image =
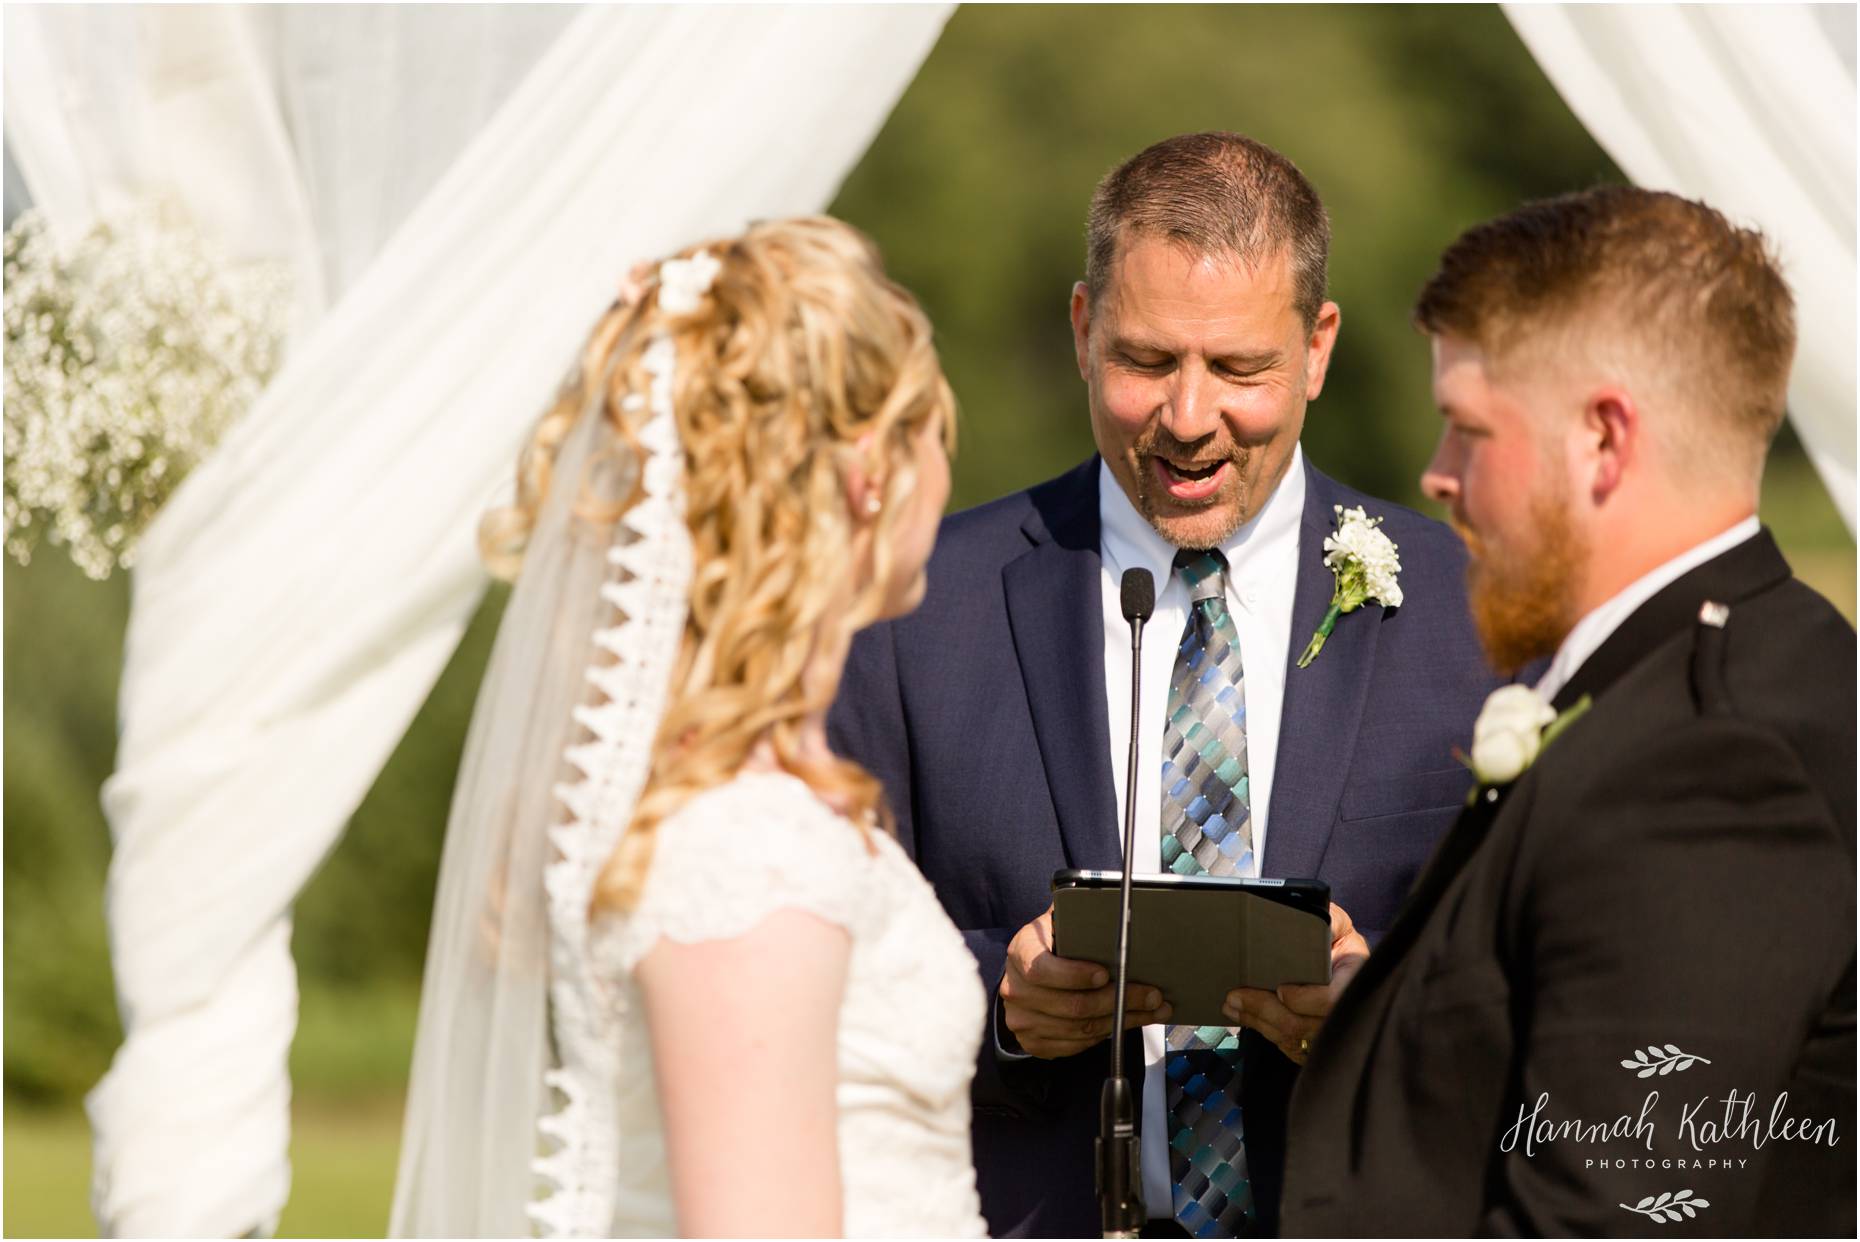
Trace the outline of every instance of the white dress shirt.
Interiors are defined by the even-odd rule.
[[[1535,690],[1546,701],[1553,700],[1580,668],[1639,607],[1684,574],[1759,534],[1760,524],[1753,514],[1730,528],[1657,567],[1584,616],[1567,635]]]
[[[1109,741],[1121,835],[1130,730],[1130,630],[1121,610],[1121,576],[1127,568],[1148,568],[1157,586],[1155,613],[1145,627],[1142,649],[1140,728],[1133,874],[1160,873],[1162,735],[1177,649],[1189,617],[1189,592],[1173,568],[1177,551],[1140,514],[1102,463],[1099,472],[1105,684]],[[1297,447],[1282,482],[1255,517],[1219,546],[1228,563],[1226,599],[1240,641],[1247,712],[1247,757],[1254,859],[1264,859],[1288,659],[1306,482],[1301,449]],[[1164,1072],[1164,1027],[1154,1024],[1143,1029],[1145,1061],[1141,1163],[1146,1204],[1152,1217],[1172,1217]]]

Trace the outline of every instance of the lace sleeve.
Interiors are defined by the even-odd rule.
[[[772,774],[740,777],[730,785],[700,796],[659,825],[652,861],[638,906],[621,921],[611,945],[615,964],[629,973],[661,937],[684,943],[729,939],[745,934],[777,910],[800,909],[846,928],[857,940],[872,916],[871,854],[857,829],[820,803],[796,778]]]

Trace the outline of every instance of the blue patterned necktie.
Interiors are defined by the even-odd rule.
[[[1227,607],[1225,560],[1218,551],[1182,550],[1174,566],[1187,584],[1192,604],[1171,680],[1163,742],[1161,856],[1164,867],[1178,874],[1245,875],[1253,870],[1243,666],[1238,636]],[[1244,1236],[1255,1219],[1239,1102],[1241,1058],[1237,1032],[1224,1027],[1168,1026],[1165,1059],[1172,1214],[1194,1238]]]

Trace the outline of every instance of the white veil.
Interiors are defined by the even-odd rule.
[[[637,436],[645,459],[619,453],[599,398],[605,383],[587,384],[592,397],[561,447],[475,707],[449,819],[427,959],[390,1235],[435,1237],[527,1235],[547,1214],[531,1205],[543,1189],[565,1190],[561,1167],[573,1152],[544,1153],[555,1065],[576,1050],[555,1046],[548,1002],[576,1004],[591,885],[638,801],[684,626],[692,555],[683,516],[683,463],[671,410],[672,344],[659,336],[643,355],[653,392],[625,399],[623,410],[649,409]],[[573,512],[585,479],[600,498],[624,498],[638,482],[643,492],[616,526],[590,522]]]

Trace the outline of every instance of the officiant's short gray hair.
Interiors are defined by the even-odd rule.
[[[1093,305],[1109,285],[1124,236],[1132,233],[1165,239],[1198,253],[1233,256],[1249,266],[1289,253],[1294,281],[1294,304],[1307,326],[1313,325],[1325,300],[1330,229],[1327,213],[1315,189],[1291,160],[1264,144],[1233,132],[1205,132],[1174,136],[1146,148],[1108,173],[1094,191],[1088,218],[1086,283]]]

